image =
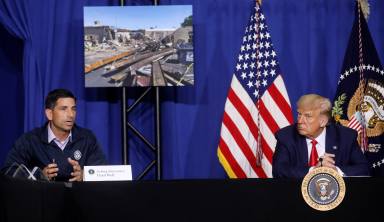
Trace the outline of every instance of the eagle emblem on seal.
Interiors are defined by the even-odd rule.
[[[346,102],[346,97],[345,93],[341,94],[336,100],[333,107],[332,112],[332,116],[334,117],[335,121],[340,123],[345,126],[352,128],[356,125],[360,124],[362,127],[366,126],[366,132],[368,137],[373,137],[380,136],[384,131],[384,85],[379,81],[372,79],[368,79],[368,81],[362,81],[361,83],[354,93],[349,102],[347,110],[347,115],[348,119],[340,119],[343,114],[342,105]],[[359,108],[359,103],[361,105]]]

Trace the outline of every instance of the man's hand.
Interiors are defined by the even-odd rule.
[[[83,169],[82,171],[81,167],[77,161],[73,160],[70,158],[68,158],[68,162],[72,165],[73,169],[73,172],[71,174],[72,178],[68,180],[71,182],[74,181],[82,181],[83,179]]]
[[[332,168],[332,169],[337,170],[336,165],[335,167],[335,162],[334,160],[335,156],[334,154],[326,153],[321,157],[319,158],[322,158],[322,161],[317,163],[316,167],[320,167],[320,166]]]
[[[59,169],[58,168],[56,163],[50,163],[52,164],[48,164],[43,170],[43,173],[50,181],[55,179],[54,178],[58,175],[57,173]]]

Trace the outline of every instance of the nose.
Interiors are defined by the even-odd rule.
[[[69,109],[67,113],[68,117],[74,118],[76,114],[76,111]]]

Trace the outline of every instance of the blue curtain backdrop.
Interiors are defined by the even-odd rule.
[[[58,87],[64,87],[73,91],[78,97],[78,124],[93,130],[101,143],[110,163],[121,164],[120,89],[85,89],[83,70],[83,6],[110,5],[119,5],[120,1],[105,0],[93,1],[70,0],[66,1],[26,0],[1,0],[0,5],[0,54],[1,91],[4,98],[1,119],[3,126],[1,133],[0,165],[14,140],[22,133],[44,123],[43,106],[44,97],[48,91]],[[161,88],[161,100],[163,175],[165,179],[194,178],[224,178],[225,174],[217,159],[216,152],[225,100],[244,31],[254,4],[254,0],[161,0],[159,4],[193,4],[193,9],[195,60],[195,86],[182,88]],[[269,27],[293,109],[295,109],[295,101],[303,94],[313,92],[332,98],[334,97],[341,68],[354,17],[354,0],[264,0],[262,5]],[[384,1],[371,0],[371,14],[367,22],[381,60],[384,60],[384,25],[381,21],[384,13]],[[129,117],[133,124],[154,141],[153,99],[147,98]],[[153,156],[140,141],[129,134],[130,159],[134,175],[138,175]],[[143,89],[128,89],[129,104]],[[125,1],[127,5],[152,4],[152,1]],[[150,174],[147,179],[154,178]]]

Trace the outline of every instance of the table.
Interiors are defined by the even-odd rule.
[[[301,195],[301,180],[293,179],[273,179],[213,180],[209,179],[195,180],[143,181],[115,182],[77,182],[73,183],[33,181],[23,180],[0,176],[0,221],[98,221],[221,221],[320,221],[324,222],[333,221],[381,221],[383,217],[381,211],[384,194],[384,178],[345,178],[346,188],[346,195],[343,202],[336,209],[326,212],[320,212],[309,207],[304,201]]]

